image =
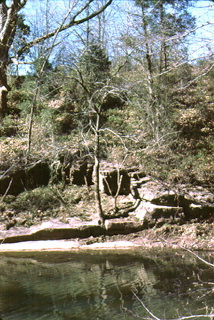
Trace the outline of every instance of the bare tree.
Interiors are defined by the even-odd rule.
[[[73,14],[71,13],[66,21],[61,25],[37,38],[33,39],[19,48],[17,52],[15,57],[10,57],[10,49],[13,43],[15,36],[17,27],[18,15],[21,9],[23,9],[31,0],[12,0],[7,6],[6,0],[0,2],[0,118],[3,118],[7,109],[7,94],[10,89],[7,78],[7,69],[10,63],[18,60],[20,56],[26,53],[29,49],[38,44],[44,42],[44,41],[53,37],[58,33],[66,30],[72,27],[82,24],[87,21],[97,16],[101,13],[111,4],[113,0],[109,0],[104,3],[100,8],[94,10],[89,13],[88,10],[89,5],[95,0],[81,1],[77,1],[80,5]],[[74,7],[74,3],[70,3],[70,7]],[[69,7],[68,11],[71,9]]]

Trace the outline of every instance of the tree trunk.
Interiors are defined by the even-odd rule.
[[[142,12],[142,18],[144,34],[145,38],[146,54],[147,67],[148,67],[149,92],[151,100],[152,101],[153,101],[155,97],[153,87],[153,70],[152,63],[150,46],[149,42],[148,38],[149,40],[147,25],[146,16],[144,11],[144,7],[143,5],[141,6]]]
[[[2,120],[3,119],[5,115],[5,111],[7,108],[7,91],[5,86],[2,86],[0,83],[0,120]]]
[[[97,116],[95,132],[95,199],[96,203],[97,211],[100,221],[101,225],[104,225],[104,215],[102,207],[101,199],[100,186],[100,113],[101,112],[97,111]]]
[[[8,85],[7,80],[7,69],[8,53],[3,46],[2,47],[0,43],[0,119],[2,119],[5,115],[5,113],[7,109],[7,95],[10,88]]]
[[[161,1],[160,8],[160,20],[161,36],[161,41],[160,58],[160,65],[159,70],[160,74],[164,71],[166,71],[168,67],[167,54],[167,46],[166,42],[165,27],[164,25],[165,21],[165,14],[163,4]],[[161,77],[160,78],[161,80]]]
[[[17,16],[19,9],[19,1],[12,2],[10,7],[7,7],[5,1],[0,4],[0,119],[4,118],[7,108],[7,94],[10,89],[7,82],[7,69],[9,62],[9,50],[13,42],[15,34],[17,22]]]

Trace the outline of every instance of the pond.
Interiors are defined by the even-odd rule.
[[[0,319],[7,320],[43,320],[70,319],[81,320],[88,319],[92,320],[153,319],[151,313],[161,319],[174,319],[182,316],[199,315],[209,313],[214,305],[214,269],[205,264],[188,252],[168,250],[136,250],[138,251],[98,252],[53,252],[0,254]],[[213,253],[206,253],[206,260],[213,262]],[[207,318],[203,316],[202,320]]]

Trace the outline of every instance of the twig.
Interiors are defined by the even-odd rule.
[[[197,254],[191,250],[182,246],[180,246],[181,248],[187,251],[195,256],[201,261],[213,268],[214,268],[214,264],[213,264],[202,258]]]
[[[172,320],[183,320],[201,318],[210,318],[212,320],[214,316],[213,312],[212,314],[206,315],[207,314],[196,315],[186,316],[179,318],[173,319],[169,319]]]
[[[154,315],[146,306],[142,300],[138,297],[136,293],[132,291],[132,292],[135,297],[141,304],[144,308],[150,315],[151,317],[152,315],[153,319],[157,320],[161,320],[161,319]]]
[[[191,250],[185,247],[178,244],[176,244],[178,248],[180,248],[187,251],[195,256],[201,261],[213,268],[214,268],[214,264],[209,262],[201,257],[197,254]],[[161,237],[159,237],[160,240],[166,242],[166,243],[170,243],[169,241]]]
[[[213,320],[214,314],[214,313],[212,313],[208,315],[205,314],[197,315],[184,316],[179,318],[169,319],[172,320],[183,320],[204,318],[211,318],[209,319]],[[152,313],[146,306],[142,300],[138,297],[136,293],[132,291],[132,292],[135,297],[141,304],[144,308],[150,315],[153,319],[158,320],[163,320],[159,318]],[[144,319],[143,317],[142,319]]]
[[[12,183],[13,181],[13,177],[12,177],[6,190],[3,196],[2,197],[1,202],[3,202],[9,191]]]

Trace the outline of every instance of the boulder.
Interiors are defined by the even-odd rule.
[[[138,191],[140,199],[151,202],[153,204],[165,206],[172,206],[174,207],[179,205],[179,198],[177,193],[169,188],[167,185],[164,185],[156,181],[151,181],[151,180],[142,184],[138,187]]]
[[[210,219],[214,213],[214,207],[213,203],[214,197],[212,193],[204,188],[200,187],[189,187],[182,185],[178,186],[173,190],[170,185],[156,181],[148,177],[137,179],[136,178],[131,180],[132,184],[131,189],[133,192],[133,198],[141,200],[140,206],[138,206],[135,212],[136,216],[141,220],[146,219],[149,221],[161,219],[166,219],[166,222],[170,221],[173,222],[181,222],[185,220],[195,220],[200,221],[204,219]]]
[[[180,205],[183,207],[185,214],[187,220],[191,220],[193,219],[199,221],[203,220],[204,219],[209,219],[213,216],[214,212],[214,195],[210,191],[205,188],[199,186],[191,187],[183,185],[180,185],[178,191],[179,189],[179,197]]]
[[[144,223],[141,222],[143,221],[138,221],[128,218],[126,219],[122,219],[124,220],[118,219],[106,220],[105,224],[106,228],[106,235],[110,235],[108,236],[119,234],[129,234],[135,232],[141,231],[141,230],[145,229],[145,227]]]
[[[89,223],[84,223],[81,221],[72,221],[68,223],[63,223],[57,220],[53,220],[48,222],[43,222],[42,224],[28,228],[20,227],[19,228],[13,227],[8,230],[4,231],[0,231],[0,243],[11,243],[28,241],[49,240],[74,239],[72,238],[86,238],[91,236],[96,237],[102,235],[104,232],[102,227],[97,224]]]
[[[133,214],[138,220],[143,221],[149,226],[147,227],[151,227],[166,223],[173,224],[177,223],[181,224],[184,220],[184,216],[183,209],[182,207],[176,207],[157,205],[153,204],[150,202],[142,201],[139,206],[135,211]]]
[[[208,204],[213,204],[214,202],[214,194],[205,188],[200,186],[196,186],[192,187],[193,186],[180,185],[178,191],[179,189],[179,193],[184,196],[183,197],[192,201],[200,203],[205,205]]]

